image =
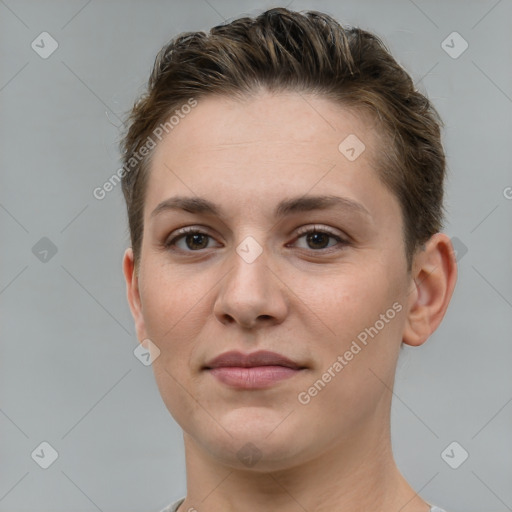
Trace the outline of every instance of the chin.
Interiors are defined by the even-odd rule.
[[[305,452],[311,449],[314,439],[309,439],[306,433],[309,429],[304,425],[296,425],[293,412],[289,417],[281,412],[272,411],[268,414],[255,408],[241,408],[216,418],[219,423],[203,423],[194,436],[204,448],[217,459],[227,466],[259,472],[264,472],[282,470],[293,466],[307,457]]]
[[[215,416],[219,423],[236,439],[247,439],[260,440],[285,439],[292,434],[289,429],[294,425],[290,417],[295,415],[286,416],[290,411],[257,406],[245,406],[225,411],[223,414]]]
[[[238,470],[244,470],[259,473],[266,473],[286,470],[300,463],[301,456],[300,455],[300,447],[295,443],[286,444],[282,442],[273,442],[270,438],[253,441],[249,437],[242,439],[231,439],[222,446],[214,442],[209,447],[209,452],[219,461],[227,467]]]

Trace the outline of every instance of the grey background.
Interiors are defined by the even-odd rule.
[[[169,38],[182,31],[203,30],[244,13],[253,14],[278,4],[272,2],[182,1],[72,1],[0,0],[0,130],[1,150],[0,223],[2,236],[0,283],[1,334],[0,409],[0,512],[155,511],[186,493],[181,432],[161,401],[151,370],[133,356],[137,341],[126,300],[120,261],[128,238],[120,186],[99,202],[91,193],[119,168],[117,145],[119,120],[143,89],[157,51]],[[433,101],[445,122],[444,139],[449,168],[446,198],[448,217],[445,232],[459,240],[459,280],[444,323],[421,349],[405,348],[400,360],[392,410],[393,446],[399,467],[418,493],[451,512],[503,512],[512,509],[512,383],[510,378],[512,310],[512,201],[505,196],[512,185],[511,139],[512,117],[512,1],[295,1],[289,8],[325,10],[343,23],[357,25],[380,34],[398,60]],[[446,465],[440,453],[454,440],[469,452],[469,458],[456,470]],[[30,46],[42,31],[48,31],[60,46],[48,59],[42,59]],[[45,440],[60,454],[46,471],[36,464],[30,454]],[[455,60],[440,45],[452,31],[458,31],[470,46]],[[44,236],[58,248],[43,258]]]

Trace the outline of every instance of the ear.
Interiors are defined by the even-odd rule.
[[[456,255],[449,237],[442,233],[435,233],[420,251],[415,255],[412,267],[412,281],[409,295],[407,317],[402,339],[405,344],[413,346],[422,345],[437,328],[444,316],[453,293],[457,277],[457,270]]]
[[[123,271],[126,283],[127,293],[127,298],[132,315],[134,319],[137,336],[140,342],[148,337],[146,331],[142,309],[142,305],[140,296],[138,278],[134,263],[133,250],[129,248],[124,252],[123,263]]]

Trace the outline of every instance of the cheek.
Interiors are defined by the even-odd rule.
[[[206,285],[202,284],[198,278],[190,277],[183,273],[179,273],[169,265],[160,263],[147,258],[145,267],[141,275],[141,296],[143,304],[143,313],[148,333],[158,339],[162,340],[171,337],[172,333],[185,321],[190,313],[194,314],[194,309],[198,306],[208,289]]]
[[[320,371],[325,371],[335,363],[338,356],[346,356],[347,363],[342,372],[346,381],[343,385],[348,386],[344,391],[357,392],[358,387],[377,383],[378,379],[371,371],[387,382],[394,372],[402,338],[405,308],[400,290],[400,276],[394,275],[391,267],[383,268],[373,265],[372,270],[353,267],[342,273],[320,280],[316,277],[301,284],[312,292],[303,299],[329,329],[323,339],[322,347],[317,347],[322,367]]]
[[[311,309],[318,312],[323,321],[335,333],[322,338],[322,344],[317,343],[315,353],[319,363],[315,373],[300,390],[302,399],[311,401],[304,409],[313,415],[328,415],[332,424],[339,430],[341,425],[349,430],[363,424],[379,407],[390,399],[390,391],[400,348],[405,309],[395,288],[379,275],[368,273],[360,278],[354,274],[330,281],[329,292],[312,294],[310,298],[317,301]]]
[[[308,306],[319,315],[334,332],[336,336],[343,336],[349,333],[354,334],[353,329],[363,329],[372,325],[379,319],[379,315],[385,313],[399,297],[395,279],[387,277],[389,269],[376,269],[372,271],[367,268],[358,268],[354,266],[347,266],[337,272],[322,276],[315,275],[305,276],[297,285],[298,294]]]
[[[148,336],[160,349],[159,357],[152,364],[155,380],[164,403],[175,419],[183,428],[188,430],[190,418],[201,417],[204,412],[197,404],[205,402],[200,394],[200,390],[194,386],[191,371],[191,363],[204,320],[206,302],[204,289],[199,289],[194,283],[174,275],[164,268],[160,271],[148,272],[143,292],[145,325]]]
[[[205,324],[211,320],[213,304],[211,296],[219,290],[214,284],[219,280],[216,273],[205,273],[176,271],[176,267],[156,262],[146,266],[141,293],[144,305],[143,312],[147,336],[160,348],[160,355],[153,364],[156,378],[163,383],[162,390],[168,395],[177,393],[179,386],[172,378],[185,385],[195,375],[191,374],[200,359],[197,354],[200,348],[198,340],[204,338]],[[159,369],[160,375],[156,374]]]

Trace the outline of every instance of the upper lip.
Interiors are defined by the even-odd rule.
[[[247,367],[270,366],[282,366],[294,369],[304,368],[290,359],[280,354],[269,351],[259,351],[247,354],[237,351],[229,351],[223,353],[206,363],[204,369],[209,369],[221,367]]]

